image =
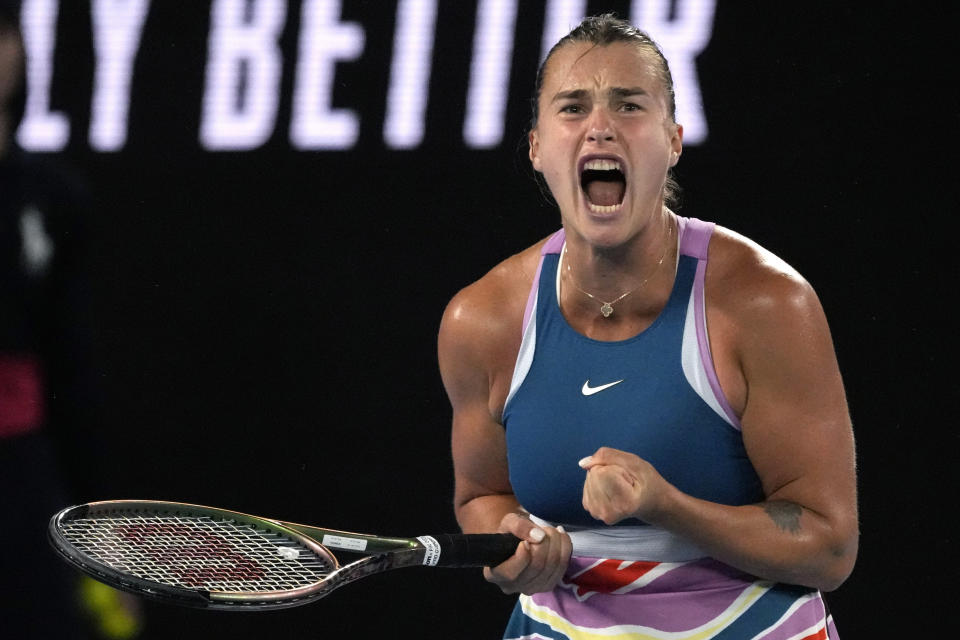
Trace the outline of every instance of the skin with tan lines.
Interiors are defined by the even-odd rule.
[[[825,315],[812,287],[788,265],[748,239],[718,226],[710,243],[705,289],[710,345],[721,388],[740,419],[745,448],[762,484],[766,500],[760,504],[734,507],[705,501],[685,494],[666,482],[650,464],[632,453],[603,448],[580,462],[586,473],[582,505],[592,516],[610,525],[632,516],[688,539],[716,559],[764,579],[828,590],[838,587],[853,570],[858,542],[854,441],[843,386]],[[531,163],[545,179],[559,207],[567,243],[560,289],[560,307],[569,324],[583,335],[603,341],[624,340],[647,328],[665,306],[673,285],[677,231],[674,215],[663,205],[666,175],[682,153],[683,130],[670,115],[665,88],[651,54],[633,43],[617,42],[605,46],[573,41],[556,50],[547,63],[536,125],[529,135]],[[504,427],[500,421],[520,343],[523,313],[543,242],[507,259],[454,297],[444,315],[438,340],[440,369],[453,409],[452,445],[455,471],[455,511],[465,532],[508,531],[523,539],[514,557],[484,574],[506,592],[536,593],[557,586],[572,551],[569,536],[560,529],[536,527],[524,514],[509,484]],[[614,162],[625,175],[625,183],[584,188],[580,178],[588,162]],[[598,304],[579,289],[609,301],[638,286],[665,254],[662,267],[641,287],[617,303],[609,319],[599,313]]]

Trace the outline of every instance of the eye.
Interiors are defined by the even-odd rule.
[[[584,106],[574,103],[565,105],[560,108],[560,113],[577,114],[581,114],[585,112]]]
[[[629,102],[621,103],[620,110],[630,112],[639,111],[644,110],[642,106],[638,104]]]

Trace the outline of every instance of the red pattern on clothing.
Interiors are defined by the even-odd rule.
[[[576,594],[581,597],[591,592],[606,593],[611,593],[634,582],[660,564],[659,562],[639,561],[631,562],[625,566],[623,560],[607,559],[571,579],[571,583],[577,586]]]

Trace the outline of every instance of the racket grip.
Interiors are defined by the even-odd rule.
[[[436,566],[455,568],[493,566],[500,564],[514,554],[521,539],[511,534],[443,534],[434,536],[440,546],[440,553]]]

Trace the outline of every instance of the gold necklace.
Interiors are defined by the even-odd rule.
[[[594,300],[601,303],[600,311],[604,318],[608,318],[614,312],[613,305],[619,302],[632,293],[636,292],[646,284],[658,271],[665,258],[670,245],[669,240],[672,235],[672,225],[668,222],[668,236],[664,243],[664,250],[654,269],[640,284],[611,301],[604,301],[583,289],[578,285],[568,262],[566,266],[571,282],[575,288],[585,295]],[[568,253],[568,249],[564,248],[564,254]]]

